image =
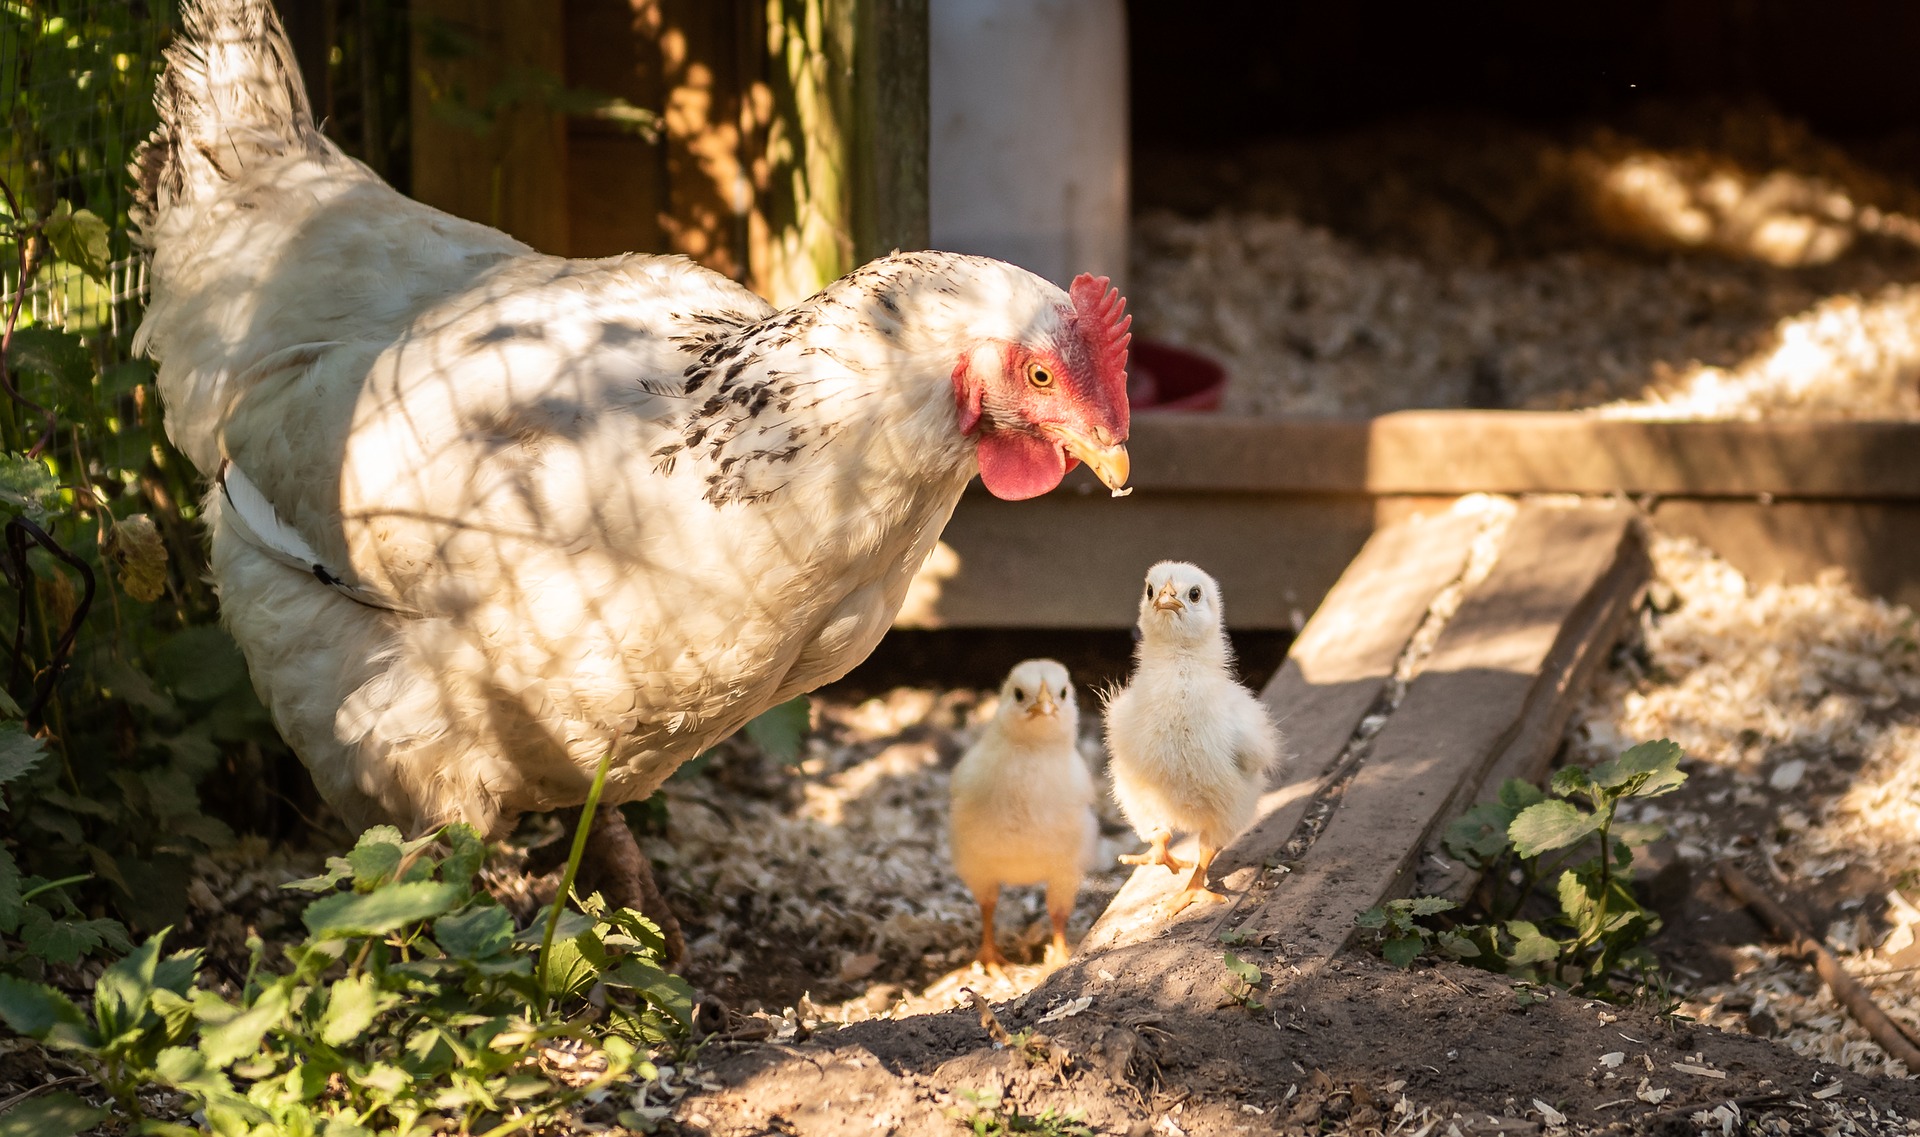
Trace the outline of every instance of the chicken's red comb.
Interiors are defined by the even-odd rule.
[[[1069,296],[1075,310],[1074,324],[1084,347],[1089,353],[1100,381],[1114,407],[1124,409],[1126,405],[1126,370],[1130,337],[1131,316],[1125,312],[1125,302],[1117,288],[1111,287],[1109,278],[1083,273],[1070,282]]]

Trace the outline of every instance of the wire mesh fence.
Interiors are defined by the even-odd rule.
[[[88,212],[104,223],[104,271],[95,276],[63,260],[44,260],[35,249],[22,256],[16,239],[0,237],[0,301],[9,310],[18,299],[24,323],[55,326],[82,335],[103,365],[125,358],[147,287],[146,265],[133,248],[128,217],[133,189],[125,168],[154,125],[151,90],[160,66],[160,52],[178,17],[169,0],[0,0],[0,175],[11,192],[4,208],[9,231],[29,218],[46,219],[62,209]]]

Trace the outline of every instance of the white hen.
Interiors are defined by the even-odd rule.
[[[600,758],[613,754],[607,801],[644,798],[676,767],[771,705],[844,674],[872,649],[974,472],[1000,497],[1025,498],[1052,489],[1077,456],[1117,488],[1126,481],[1125,318],[1118,294],[1085,276],[1067,293],[1009,264],[942,253],[903,253],[874,262],[787,311],[677,256],[563,260],[402,197],[316,131],[286,40],[267,0],[189,0],[156,98],[162,123],[137,162],[153,295],[139,339],[157,361],[169,437],[222,489],[209,495],[205,515],[224,620],[243,649],[257,688],[327,799],[354,824],[391,820],[412,831],[460,818],[497,835],[521,812],[580,803]]]
[[[1268,773],[1281,759],[1281,736],[1262,703],[1232,677],[1232,651],[1225,630],[1219,585],[1200,568],[1184,562],[1161,562],[1148,571],[1139,613],[1140,638],[1132,680],[1108,700],[1106,731],[1115,797],[1135,831],[1152,846],[1148,854],[1121,856],[1123,864],[1163,864],[1173,873],[1190,866],[1167,851],[1175,832],[1193,832],[1200,848],[1190,878],[1168,906],[1169,916],[1202,899],[1222,901],[1226,898],[1206,887],[1208,871],[1217,852],[1251,822]]]
[[[951,777],[951,851],[956,873],[974,894],[982,915],[982,939],[977,959],[992,968],[1006,963],[994,940],[994,920],[1000,886],[1044,884],[1053,932],[1049,954],[1056,962],[1067,958],[1066,928],[1082,880],[1094,854],[1098,831],[1093,805],[1096,785],[1077,748],[1078,706],[1066,668],[1054,660],[1040,659],[1018,663],[1003,685],[994,719],[957,765]]]

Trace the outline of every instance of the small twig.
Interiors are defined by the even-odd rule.
[[[1726,860],[1718,863],[1719,876],[1730,892],[1763,919],[1777,937],[1786,942],[1788,953],[1811,958],[1820,977],[1861,1027],[1892,1057],[1902,1061],[1910,1071],[1920,1071],[1920,1048],[1893,1019],[1876,1003],[1869,992],[1844,970],[1837,957],[1809,932],[1801,921],[1742,871]]]
[[[571,893],[614,753],[610,748],[600,761],[577,825],[567,863],[547,918],[537,965],[537,984],[543,994],[547,993],[551,947],[562,910]]]
[[[1011,1035],[993,1012],[986,1000],[970,987],[962,987],[959,992],[968,999],[970,1006],[978,1012],[982,1028],[996,1045],[1009,1048],[1013,1042]]]
[[[4,1115],[13,1107],[30,1098],[51,1090],[91,1080],[83,1075],[75,1075],[61,1078],[29,1088],[0,1101],[0,1115]]]
[[[37,545],[76,571],[82,579],[83,592],[67,625],[54,645],[45,670],[37,681],[33,699],[26,709],[24,717],[30,728],[38,728],[40,712],[44,710],[67,664],[77,636],[95,598],[96,584],[92,569],[85,561],[63,547],[41,527],[23,517],[13,517],[5,526],[6,543],[9,555],[8,576],[18,578],[10,582],[19,589],[20,601],[14,648],[16,670],[25,656],[24,634],[31,569],[27,560],[28,542]]]

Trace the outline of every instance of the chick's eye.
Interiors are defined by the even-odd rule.
[[[1199,603],[1202,597],[1202,591],[1197,585],[1189,589],[1188,598],[1191,603]]]
[[[1016,702],[1023,702],[1025,697],[1023,689],[1019,688],[1015,688],[1013,693]]]
[[[1153,596],[1154,590],[1151,582],[1148,582],[1145,587],[1145,597],[1150,600]]]
[[[1063,701],[1069,697],[1069,693],[1067,689],[1063,687],[1059,692],[1059,696]]]
[[[1027,374],[1030,384],[1036,388],[1043,389],[1050,388],[1054,383],[1054,376],[1051,370],[1043,364],[1037,363],[1029,363],[1027,370]]]

